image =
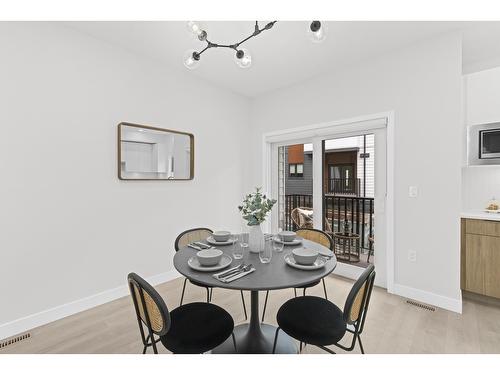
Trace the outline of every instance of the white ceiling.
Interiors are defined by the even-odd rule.
[[[252,54],[252,67],[248,69],[238,68],[233,60],[233,51],[226,49],[211,49],[202,55],[201,67],[188,73],[245,96],[254,97],[269,91],[292,85],[316,76],[341,69],[347,66],[434,36],[455,30],[463,30],[463,59],[464,73],[500,65],[500,22],[327,22],[327,39],[321,44],[312,43],[306,35],[307,21],[283,21],[275,24],[274,28],[248,41],[244,45]],[[131,51],[160,62],[174,69],[185,70],[182,59],[187,49],[193,48],[199,50],[206,46],[187,31],[186,22],[170,21],[154,21],[96,22],[66,22],[65,25],[74,28],[98,38],[121,46]],[[234,43],[249,35],[253,31],[254,21],[209,21],[201,23],[208,33],[209,41],[225,44]]]

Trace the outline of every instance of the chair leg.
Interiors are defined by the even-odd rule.
[[[248,319],[247,314],[245,302],[243,292],[241,289],[240,291],[242,302],[244,312],[245,320],[247,320]]]
[[[295,287],[294,290],[295,297],[297,297],[297,292]]]
[[[280,329],[278,326],[276,329],[275,338],[274,336],[274,341],[273,345],[272,354],[275,354],[275,351],[277,342],[278,334]]]
[[[207,287],[206,289],[207,295],[207,303],[210,303],[210,288]]]
[[[181,307],[183,303],[183,301],[184,296],[187,280],[189,279],[185,278],[184,280],[182,292],[181,296],[180,305]]]
[[[213,293],[213,288],[210,288],[210,292],[209,301],[210,303],[212,301]]]
[[[304,288],[303,291],[303,296],[307,295],[306,294],[306,288]]]
[[[148,335],[145,341],[145,342],[142,354],[146,354],[148,346],[148,344],[150,336]]]
[[[234,347],[235,349],[236,354],[237,352],[237,346],[235,336],[233,331],[231,334],[233,342]]]
[[[154,354],[158,354],[158,351],[156,345],[156,340],[155,342],[154,338],[151,339],[152,343],[153,349]]]
[[[143,353],[141,354],[145,354],[147,350],[148,346],[152,346],[154,354],[158,354],[158,351],[156,346],[156,342],[154,339],[154,335],[153,337],[151,333],[150,335],[147,336],[144,348],[143,349]],[[151,338],[151,342],[149,345],[149,341]]]
[[[325,281],[323,277],[322,281],[325,297],[326,300],[328,300],[327,292],[326,287]]]
[[[299,355],[302,351],[302,347],[303,343],[304,342],[300,341],[299,350]]]
[[[357,336],[359,343],[362,355],[363,354],[365,354],[361,339],[359,333]]]
[[[264,304],[262,316],[262,321],[261,319],[262,323],[264,320],[267,304],[269,293],[269,291],[266,291],[265,303]]]

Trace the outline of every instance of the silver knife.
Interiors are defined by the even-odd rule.
[[[198,242],[194,242],[194,244],[195,244],[206,249],[213,247],[209,245],[204,243]]]
[[[202,250],[202,248],[198,246],[192,244],[188,244],[187,246],[196,250]]]

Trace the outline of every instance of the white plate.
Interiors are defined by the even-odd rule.
[[[321,268],[325,266],[326,262],[326,261],[323,257],[319,256],[316,260],[313,265],[303,265],[297,264],[291,253],[290,254],[286,254],[284,258],[286,263],[291,267],[303,270],[316,270]]]
[[[188,261],[188,266],[193,269],[197,271],[206,272],[217,271],[225,268],[230,265],[232,261],[231,257],[225,254],[223,254],[221,259],[217,265],[211,266],[202,266],[199,262],[196,256],[191,257]]]
[[[233,244],[233,239],[231,239],[227,241],[218,242],[211,236],[206,239],[208,243],[212,244],[213,245],[221,245],[219,246],[229,245]]]
[[[292,241],[283,241],[277,236],[276,235],[273,239],[275,242],[282,243],[287,246],[292,246],[301,244],[303,240],[304,239],[298,236]]]

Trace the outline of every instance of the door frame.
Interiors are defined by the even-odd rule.
[[[265,133],[262,136],[263,157],[262,164],[262,187],[265,192],[270,192],[274,197],[273,186],[277,186],[273,181],[273,176],[278,179],[278,163],[273,163],[273,160],[277,160],[277,146],[301,143],[313,143],[313,149],[319,146],[318,141],[319,137],[335,134],[349,136],[349,133],[356,133],[373,129],[385,128],[386,134],[386,189],[385,204],[386,226],[386,284],[388,292],[394,293],[394,170],[394,157],[395,153],[394,134],[394,110],[328,122],[297,127]],[[269,221],[264,224],[264,230],[271,231],[276,228],[277,214],[272,213]],[[313,194],[313,206],[322,206],[322,202],[315,202],[320,200],[317,194]],[[351,266],[353,271],[357,269],[355,273],[359,273],[359,267],[345,264],[347,271]],[[315,215],[317,221],[322,215]],[[319,161],[313,159],[313,171],[314,164]]]

